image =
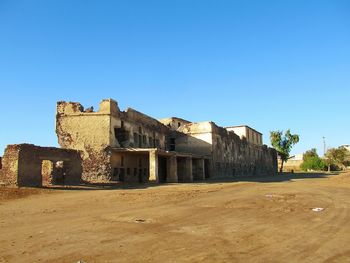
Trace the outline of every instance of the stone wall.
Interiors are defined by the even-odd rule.
[[[214,124],[212,132],[213,136],[213,146],[212,165],[213,173],[218,177],[234,176],[265,175],[274,175],[277,171],[277,155],[275,150],[266,146],[261,146],[247,142],[245,139],[241,139],[236,134]]]
[[[77,151],[71,150],[67,150],[51,147],[41,147],[29,144],[19,144],[15,145],[8,145],[3,156],[3,174],[1,179],[6,185],[19,186],[42,186],[45,179],[43,176],[43,161],[51,161],[53,165],[53,172],[50,177],[51,183],[54,184],[64,184],[73,185],[81,183],[82,168],[80,155]]]
[[[17,185],[18,166],[19,154],[19,145],[8,145],[5,150],[3,157],[2,164],[2,177],[0,180],[2,182],[6,185]]]

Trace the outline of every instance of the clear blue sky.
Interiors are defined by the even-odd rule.
[[[7,144],[27,142],[39,145],[57,145],[55,130],[55,107],[58,100],[78,101],[87,107],[92,105],[96,107],[102,98],[115,98],[122,109],[129,106],[157,118],[176,116],[193,121],[212,120],[222,126],[245,124],[252,126],[264,134],[264,142],[269,144],[269,131],[290,129],[301,136],[301,142],[293,149],[293,153],[299,153],[316,146],[323,153],[322,136],[326,136],[327,146],[350,144],[349,104],[350,100],[350,1],[323,0],[307,1],[221,1],[189,0],[131,1],[72,1],[0,0],[0,93],[1,103],[0,126],[0,156]]]

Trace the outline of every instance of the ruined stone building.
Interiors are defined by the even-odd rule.
[[[101,102],[97,111],[92,108],[85,109],[79,102],[57,102],[56,131],[61,148],[47,147],[41,147],[29,144],[9,145],[6,149],[2,161],[0,180],[8,185],[27,186],[41,186],[47,184],[78,184],[84,182],[146,182],[150,181],[163,182],[191,182],[195,180],[204,180],[208,178],[231,177],[236,176],[274,174],[277,170],[277,162],[276,151],[262,144],[262,134],[247,126],[234,126],[225,128],[217,126],[214,122],[205,122],[195,123],[175,117],[157,120],[133,109],[129,108],[125,111],[120,110],[116,101],[107,98]]]
[[[74,185],[82,183],[81,177],[82,171],[82,163],[80,155],[78,151],[67,149],[63,149],[51,147],[41,147],[30,144],[7,145],[2,161],[2,168],[0,171],[0,183],[10,186],[43,186],[55,184],[61,185],[65,184],[70,185]]]
[[[272,174],[277,171],[277,160],[275,150],[262,145],[262,134],[247,126],[242,126],[245,132],[236,134],[235,130],[241,127],[233,127],[223,128],[218,126],[213,122],[205,122],[195,123],[175,117],[157,120],[133,109],[129,108],[125,111],[120,110],[116,101],[109,99],[101,101],[99,111],[85,110],[80,103],[64,102],[57,102],[56,130],[60,146],[65,149],[71,149],[78,150],[81,154],[83,166],[83,179],[87,181],[111,181],[144,182],[151,180],[159,182],[190,182],[194,180],[203,180],[207,178],[235,176]]]

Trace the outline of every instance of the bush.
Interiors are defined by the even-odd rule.
[[[306,152],[303,156],[303,162],[300,167],[302,170],[306,171],[313,170],[315,171],[326,170],[327,166],[323,159],[320,158],[316,152],[316,150],[314,149],[310,149],[312,150]]]

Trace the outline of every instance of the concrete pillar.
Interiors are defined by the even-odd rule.
[[[187,182],[193,182],[193,178],[192,165],[192,158],[190,157],[186,157],[185,162],[185,168],[184,181]]]
[[[158,155],[156,151],[157,150],[151,150],[149,153],[149,181],[152,181],[159,182],[158,169]]]
[[[172,155],[167,158],[167,182],[170,183],[176,183],[178,182],[177,167],[177,160],[176,155]]]

